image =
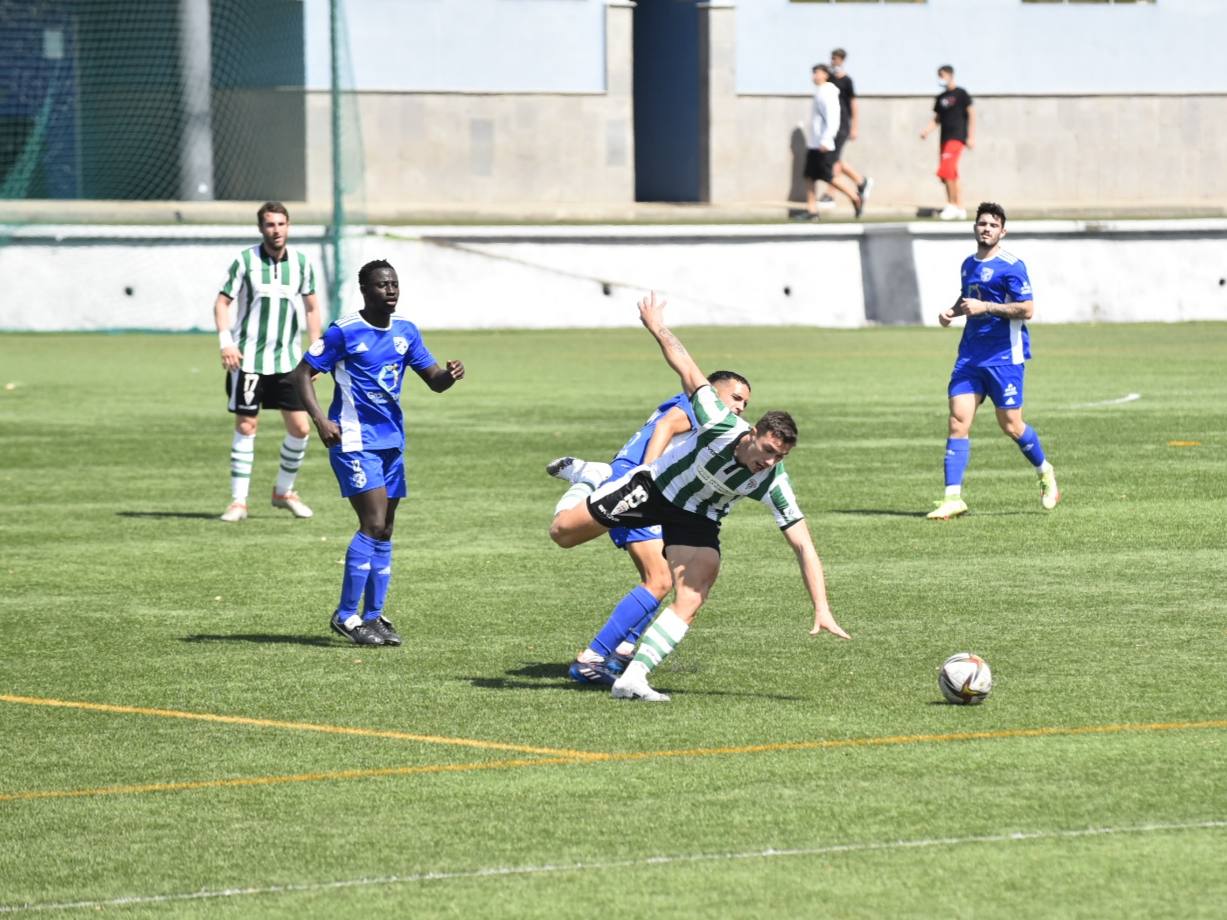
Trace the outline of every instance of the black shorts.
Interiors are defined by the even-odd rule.
[[[720,552],[719,523],[704,516],[680,508],[667,500],[656,486],[647,467],[638,467],[598,488],[587,501],[589,512],[596,521],[609,528],[661,525],[665,547],[677,545],[696,547],[710,547]]]
[[[849,136],[848,132],[841,132],[836,135],[834,143],[834,153],[835,161],[838,162],[842,159],[842,151]]]
[[[246,416],[256,416],[261,408],[295,411],[306,411],[292,383],[289,373],[267,375],[236,370],[226,372],[225,387],[228,397],[228,408],[231,413]]]
[[[804,172],[804,178],[811,180],[831,181],[834,175],[834,166],[838,159],[836,151],[822,151],[812,148],[807,150]]]

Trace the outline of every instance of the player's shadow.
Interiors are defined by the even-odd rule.
[[[352,648],[350,645],[342,645],[327,636],[301,636],[285,634],[251,633],[237,633],[235,634],[194,634],[181,637],[180,641],[192,643],[213,642],[243,642],[259,644],[288,644],[319,647]]]
[[[535,690],[568,689],[575,690],[606,689],[599,686],[578,684],[568,678],[569,661],[567,662],[538,662],[507,670],[504,677],[480,677],[476,676],[464,678],[475,687],[483,689],[506,690]]]
[[[169,518],[192,519],[214,519],[218,517],[216,514],[207,512],[185,512],[163,511],[116,511],[117,516],[129,518]]]
[[[832,509],[831,513],[848,515],[861,516],[904,517],[915,518],[924,518],[927,512],[921,511],[904,511],[889,509]]]

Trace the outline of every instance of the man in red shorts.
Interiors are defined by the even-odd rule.
[[[944,65],[938,69],[938,80],[943,89],[935,98],[933,119],[920,132],[921,139],[927,138],[934,128],[940,125],[940,158],[937,176],[946,186],[947,204],[939,214],[942,220],[966,219],[966,212],[962,205],[958,169],[959,158],[964,148],[974,148],[975,116],[972,98],[963,88],[956,86],[953,66]]]

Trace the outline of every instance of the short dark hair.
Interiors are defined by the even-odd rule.
[[[1006,213],[1003,207],[999,203],[986,201],[979,204],[976,213],[977,220],[984,214],[989,214],[998,218],[1003,226],[1006,224]]]
[[[724,380],[734,380],[744,385],[748,388],[752,389],[751,385],[747,378],[740,374],[729,370],[719,370],[711,373],[707,376],[708,383],[715,384]]]
[[[952,76],[955,72],[953,66],[948,64],[943,64],[938,69],[938,74],[946,73]]]
[[[828,77],[831,76],[831,71],[828,65],[819,63],[815,65],[812,70],[812,74],[820,71],[824,72]]]
[[[754,429],[759,436],[770,434],[775,436],[783,443],[789,446],[796,445],[798,433],[795,421],[787,411],[773,410],[766,413],[756,422]]]
[[[365,287],[372,273],[377,270],[382,269],[388,269],[395,271],[392,265],[384,259],[378,259],[367,263],[361,267],[358,274],[358,278],[360,287]]]
[[[844,60],[847,56],[847,52],[842,48],[836,48],[832,50],[831,55],[832,58],[837,58],[840,60]]]
[[[266,201],[260,208],[257,213],[257,226],[261,226],[267,213],[278,213],[284,215],[289,222],[289,216],[288,211],[283,203],[279,201]]]

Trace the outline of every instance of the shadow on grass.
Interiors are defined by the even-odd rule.
[[[569,662],[538,662],[507,670],[504,677],[481,677],[473,676],[464,678],[473,686],[481,689],[504,690],[549,690],[566,689],[590,692],[608,693],[608,686],[601,684],[580,684],[569,679],[568,674]],[[684,696],[730,697],[735,698],[741,697],[796,702],[804,702],[807,698],[799,696],[748,691],[706,690],[691,690],[683,691]],[[667,693],[671,692],[668,687],[658,685],[657,689]],[[683,670],[692,671],[697,669],[692,667]],[[532,678],[536,680],[528,680],[519,678]]]
[[[129,518],[173,518],[207,520],[217,519],[218,515],[212,513],[202,512],[147,511],[116,511],[117,516]]]
[[[250,633],[240,633],[238,634],[195,634],[181,637],[180,641],[196,643],[203,642],[244,642],[260,644],[290,644],[319,647],[352,648],[352,644],[342,645],[327,636],[301,636],[282,634]]]
[[[906,517],[915,518],[924,518],[927,512],[921,511],[901,511],[885,509],[833,509],[831,513],[838,514],[862,516]]]

